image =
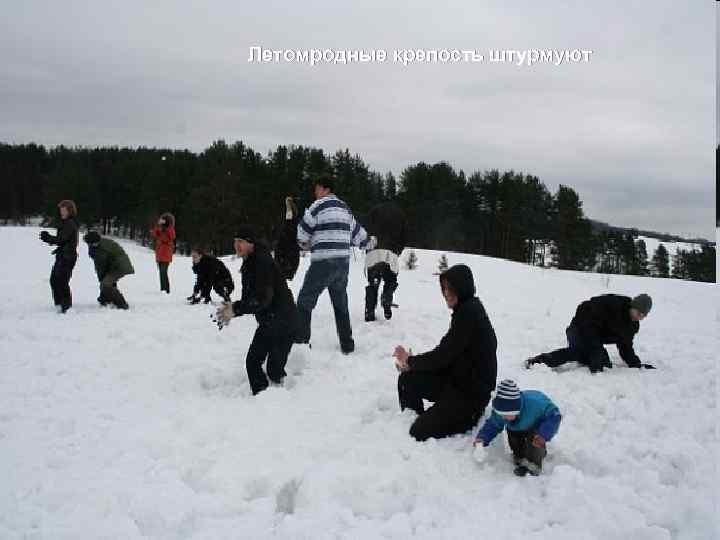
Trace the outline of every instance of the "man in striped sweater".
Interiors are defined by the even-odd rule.
[[[303,285],[297,299],[297,305],[300,319],[295,341],[299,343],[309,343],[311,334],[311,315],[321,293],[327,288],[333,305],[336,327],[342,352],[348,354],[354,351],[354,343],[348,309],[347,288],[351,244],[365,249],[370,241],[366,232],[353,216],[347,204],[334,195],[334,177],[324,176],[315,181],[314,192],[316,200],[306,211],[297,228],[297,239],[300,246],[311,251],[311,264],[305,275]]]

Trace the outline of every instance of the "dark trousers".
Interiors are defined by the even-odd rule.
[[[293,336],[287,327],[282,330],[273,329],[271,325],[260,324],[257,329],[247,353],[246,366],[249,382],[254,396],[268,387],[268,378],[275,383],[281,383],[286,375],[285,368],[293,342]],[[267,360],[267,376],[262,367]]]
[[[211,290],[213,290],[225,301],[230,301],[230,296],[234,290],[234,283],[229,280],[225,281],[220,281],[213,284],[211,288],[208,288],[202,291],[202,297],[209,301],[211,296]]]
[[[532,439],[537,432],[533,430],[531,431],[515,431],[507,430],[507,436],[509,445],[513,453],[513,457],[516,464],[519,464],[521,459],[526,459],[537,466],[541,469],[543,460],[547,454],[546,448],[541,448],[535,447],[532,443]]]
[[[64,311],[72,306],[72,294],[69,284],[76,261],[77,257],[68,258],[61,255],[57,255],[50,276],[50,283],[55,306],[60,306]]]
[[[297,303],[299,318],[299,327],[296,337],[296,343],[310,342],[312,311],[315,307],[320,294],[327,288],[329,293],[334,312],[337,333],[343,350],[347,349],[354,345],[348,307],[347,289],[349,266],[349,258],[339,258],[312,262],[305,276],[302,288],[298,296]]]
[[[367,271],[368,285],[366,286],[365,307],[365,317],[367,321],[375,320],[375,309],[377,305],[379,288],[381,281],[384,282],[381,300],[381,304],[384,309],[386,318],[390,319],[394,292],[397,288],[398,284],[397,279],[397,274],[392,271],[389,264],[383,262],[372,266]]]
[[[105,305],[109,303],[113,304],[120,309],[128,309],[129,306],[124,297],[117,287],[117,282],[125,275],[113,273],[110,273],[103,277],[100,284],[100,295],[97,300],[101,305]]]
[[[170,292],[170,288],[168,272],[169,262],[157,262],[158,267],[159,271],[161,291],[169,293]]]
[[[589,367],[591,372],[603,371],[603,367],[611,367],[612,365],[607,352],[602,343],[583,336],[577,328],[571,325],[566,330],[566,334],[568,342],[568,347],[540,355],[536,360],[540,363],[544,363],[552,368],[573,361],[578,362]]]
[[[401,373],[398,379],[398,392],[401,410],[408,408],[413,410],[419,415],[410,428],[410,435],[420,442],[430,438],[441,438],[456,434],[464,433],[476,425],[489,399],[489,394],[484,404],[469,399],[447,388],[447,376],[426,372],[416,372],[411,371]],[[435,403],[425,412],[422,400],[426,399]]]

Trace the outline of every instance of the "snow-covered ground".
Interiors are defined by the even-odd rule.
[[[717,285],[691,282],[546,270],[492,258],[448,253],[449,264],[468,263],[499,338],[499,376],[515,378],[521,387],[542,389],[556,401],[565,417],[540,478],[515,478],[504,436],[492,443],[489,462],[478,466],[471,458],[471,434],[439,441],[415,442],[406,434],[415,414],[398,411],[392,349],[401,343],[419,352],[436,344],[450,322],[434,275],[440,253],[417,250],[419,269],[401,272],[394,319],[363,323],[364,282],[361,253],[352,264],[349,293],[357,352],[347,357],[340,354],[327,294],[315,310],[312,352],[293,349],[289,359],[287,385],[251,397],[243,360],[256,323],[250,318],[235,319],[222,333],[209,321],[209,306],[183,304],[194,283],[189,258],[177,257],[170,268],[172,295],[161,294],[152,252],[124,242],[138,273],[119,282],[132,308],[126,312],[99,308],[93,267],[83,244],[72,282],[75,306],[65,317],[54,312],[47,280],[53,259],[33,228],[0,228],[0,241],[6,249],[0,281],[0,538],[61,539],[96,538],[222,539],[426,538],[699,540],[718,537]],[[627,369],[612,348],[615,369],[592,377],[585,368],[554,372],[543,366],[527,371],[520,366],[523,358],[563,345],[565,328],[580,300],[609,291],[632,295],[647,291],[656,304],[635,342],[640,358],[659,367],[654,372]],[[308,262],[304,260],[292,287],[297,294]],[[241,261],[229,262],[235,272]]]

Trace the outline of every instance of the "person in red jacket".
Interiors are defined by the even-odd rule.
[[[172,260],[175,244],[176,233],[175,232],[175,221],[174,216],[170,213],[165,213],[160,216],[155,226],[150,232],[151,236],[155,239],[155,247],[156,259],[159,270],[161,291],[170,294],[170,287],[168,273],[168,268]]]

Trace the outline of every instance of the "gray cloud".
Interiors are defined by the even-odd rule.
[[[207,3],[130,1],[110,7],[88,2],[55,3],[34,1],[6,5],[0,27],[0,118],[0,141],[55,144],[176,146],[200,150],[216,138],[241,139],[263,153],[279,144],[312,144],[330,151],[347,147],[363,156],[373,169],[397,173],[414,162],[446,160],[467,172],[492,168],[512,168],[536,174],[553,189],[564,182],[580,191],[588,215],[610,223],[711,237],[715,224],[712,137],[719,138],[710,110],[715,100],[715,73],[706,56],[715,38],[714,6],[707,1],[690,10],[672,0],[571,5],[530,2],[471,4],[466,2],[390,4],[374,1],[344,5],[332,2],[251,4],[223,1]],[[273,48],[461,48],[476,49],[577,48],[594,50],[589,64],[517,66],[503,64],[401,65],[392,63],[322,66],[247,63],[250,46]]]

